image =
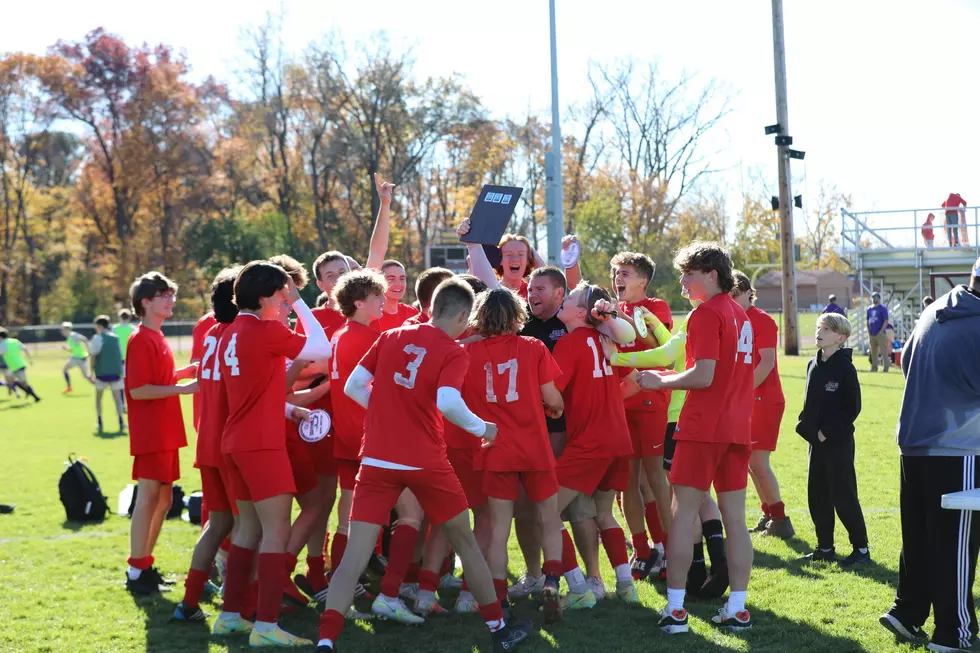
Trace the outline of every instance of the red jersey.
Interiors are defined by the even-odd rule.
[[[173,354],[163,333],[141,326],[135,330],[128,343],[126,373],[124,383],[127,404],[131,455],[137,455],[176,450],[187,445],[182,414],[180,399],[177,395],[155,400],[133,400],[130,390],[147,385],[171,386],[177,383]]]
[[[403,326],[406,321],[419,315],[419,311],[413,307],[400,302],[397,305],[397,311],[392,314],[382,311],[382,317],[372,322],[370,326],[380,333]]]
[[[709,388],[689,390],[675,432],[675,439],[749,445],[753,392],[753,373],[755,362],[752,325],[742,308],[726,293],[719,293],[693,310],[688,321],[687,356],[687,369],[691,369],[697,360],[715,360],[716,364],[713,380]]]
[[[554,468],[555,462],[542,409],[541,385],[554,381],[561,375],[561,371],[545,344],[531,337],[513,335],[495,337],[469,344],[465,347],[470,359],[463,395],[469,408],[482,418],[497,425],[499,434],[491,447],[483,450],[483,469],[494,471],[542,471]],[[464,436],[477,443],[481,440],[464,432]]]
[[[200,421],[197,427],[196,466],[219,467],[222,459],[221,448],[222,435],[228,415],[227,397],[220,373],[220,360],[217,354],[217,347],[222,335],[230,324],[216,323],[207,333],[203,341],[203,353],[197,375],[199,389],[195,396],[200,398]]]
[[[190,362],[201,361],[204,354],[204,341],[206,335],[217,322],[214,316],[213,312],[208,312],[197,321],[192,331],[192,345]],[[193,412],[193,422],[195,430],[199,430],[201,398],[199,391],[192,396]]]
[[[967,202],[957,193],[951,193],[945,202],[943,202],[942,207],[950,209],[954,209],[960,206],[968,206]]]
[[[528,295],[528,290],[529,286],[527,280],[522,280],[520,288],[517,290],[517,294],[524,300],[527,301]]]
[[[429,322],[429,317],[423,312],[419,312],[414,316],[406,320],[402,326],[411,326],[416,325],[425,324]]]
[[[753,340],[753,367],[758,366],[761,361],[759,351],[763,349],[776,349],[778,345],[778,327],[775,320],[768,314],[753,305],[745,312],[751,324]],[[778,370],[778,356],[772,370],[766,378],[755,390],[755,398],[766,403],[773,404],[785,403]]]
[[[468,356],[462,347],[440,329],[427,324],[414,327],[406,327],[383,333],[360,362],[361,366],[373,374],[373,390],[366,416],[364,440],[360,456],[423,469],[450,469],[443,435],[442,416],[436,407],[437,391],[441,386],[461,390],[468,368]]]
[[[619,379],[604,356],[599,333],[591,327],[580,327],[557,340],[554,347],[554,357],[563,374],[555,382],[564,397],[567,443],[562,455],[580,458],[610,458],[632,454],[632,445],[628,429]]]
[[[332,355],[330,381],[331,385],[332,421],[334,436],[334,453],[336,458],[347,460],[359,460],[363,440],[365,417],[365,409],[343,392],[348,379],[361,360],[378,338],[379,334],[372,326],[368,326],[349,320],[346,325],[340,328],[332,338]]]
[[[295,333],[278,321],[264,321],[250,313],[241,313],[223,334],[218,347],[220,377],[227,393],[228,417],[222,436],[222,453],[279,449],[285,449],[285,426],[284,417],[286,389],[285,358],[295,359],[303,349],[307,337]]]
[[[337,330],[343,326],[346,322],[346,318],[338,311],[325,305],[318,308],[311,309],[312,313],[322,327],[327,338],[331,339]],[[330,412],[331,408],[331,399],[329,395],[333,393],[333,387],[327,396],[322,397],[312,404],[307,407],[310,409],[320,409]],[[297,334],[305,335],[305,330],[301,322],[297,322],[296,327]],[[340,388],[341,393],[344,389]]]
[[[624,401],[626,411],[641,411],[650,412],[659,410],[664,411],[669,403],[671,392],[664,390],[656,391],[642,391]],[[632,317],[634,311],[637,306],[641,306],[647,309],[657,317],[668,329],[672,329],[672,315],[668,303],[661,299],[645,297],[639,302],[633,303],[619,302],[619,312]],[[644,351],[650,349],[637,340],[631,346],[619,346],[620,351],[625,352]],[[624,367],[618,367],[619,378],[624,378],[632,372],[632,368]]]

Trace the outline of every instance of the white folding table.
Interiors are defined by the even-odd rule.
[[[942,508],[946,509],[980,511],[980,488],[951,493],[943,495],[941,501]]]

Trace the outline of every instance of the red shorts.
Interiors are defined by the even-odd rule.
[[[361,465],[353,497],[350,520],[380,525],[387,524],[391,512],[403,490],[409,489],[420,503],[430,524],[437,527],[469,509],[466,497],[455,474],[449,466],[439,470],[397,470]]]
[[[307,449],[308,456],[312,462],[316,475],[321,476],[337,476],[338,472],[337,465],[337,461],[334,455],[333,435],[332,432],[328,436],[317,442],[313,443],[302,442]]]
[[[626,411],[626,417],[633,448],[633,458],[663,456],[667,421],[667,411],[665,406],[664,410],[648,411]]]
[[[447,448],[447,456],[465,494],[470,509],[474,509],[487,503],[487,495],[484,489],[484,472],[474,470],[473,451],[463,449]]]
[[[257,502],[283,494],[295,494],[296,488],[288,455],[286,449],[238,452],[225,454],[225,470],[231,497],[237,501]]]
[[[775,451],[782,419],[785,409],[785,403],[775,404],[754,401],[751,424],[751,450]]]
[[[306,443],[287,439],[286,444],[287,453],[291,467],[297,495],[303,495],[317,488],[318,479],[314,464],[310,456]]]
[[[629,468],[630,456],[611,458],[571,458],[567,456],[561,456],[557,462],[557,476],[560,486],[577,491],[589,496],[593,495],[597,491],[627,491],[629,484]]]
[[[339,485],[342,490],[355,490],[356,479],[360,466],[360,460],[338,459],[335,459],[336,472],[339,479]]]
[[[751,447],[747,445],[728,443],[703,442],[684,440],[677,440],[669,478],[671,485],[684,486],[706,491],[713,485],[716,492],[726,492],[744,490],[747,486],[749,460],[751,455]]]
[[[233,503],[220,467],[200,466],[201,484],[203,496],[203,502],[209,512],[232,512]]]
[[[522,485],[528,498],[532,503],[539,503],[557,494],[559,487],[557,474],[555,469],[543,471],[526,471],[520,472],[498,471],[484,471],[483,476],[483,489],[488,497],[501,500],[516,501],[519,495],[519,487]]]
[[[180,478],[179,450],[173,450],[143,454],[138,454],[134,456],[132,472],[132,479],[136,481],[143,479],[157,481],[164,484],[171,484]]]

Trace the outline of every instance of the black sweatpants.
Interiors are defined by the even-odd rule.
[[[978,630],[973,594],[973,590],[980,538],[980,528],[971,511],[948,510],[941,507],[942,494],[972,489],[980,485],[975,456],[957,457],[901,456],[901,504],[902,550],[900,560],[899,584],[894,609],[907,625],[920,626],[926,621],[931,607],[934,613],[935,629],[933,641],[944,646],[967,648]]]
[[[824,550],[834,548],[835,511],[847,531],[853,548],[866,548],[868,544],[866,525],[858,498],[856,475],[854,464],[855,450],[855,439],[851,436],[840,440],[829,440],[817,445],[810,445],[808,475],[808,501],[810,513],[815,527],[818,547]]]

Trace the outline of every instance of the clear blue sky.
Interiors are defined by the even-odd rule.
[[[857,210],[936,206],[953,190],[973,203],[980,203],[980,131],[977,127],[976,34],[980,33],[980,4],[966,0],[909,1],[905,0],[787,0],[785,9],[790,120],[796,148],[807,150],[808,201],[815,201],[819,180],[826,179],[854,196]],[[589,61],[610,62],[618,58],[660,61],[663,70],[695,72],[704,79],[714,78],[733,91],[733,113],[727,124],[717,165],[734,169],[717,180],[734,194],[739,190],[738,162],[774,175],[775,148],[762,127],[775,121],[770,3],[765,1],[697,0],[686,1],[558,0],[559,68],[562,105],[587,99],[586,71]],[[482,4],[437,0],[353,2],[349,0],[289,0],[284,3],[286,44],[297,53],[310,41],[332,30],[351,45],[383,29],[394,44],[415,47],[418,76],[461,73],[494,114],[518,116],[529,107],[546,115],[550,107],[547,0],[499,0]],[[276,0],[178,0],[151,4],[106,0],[96,3],[50,0],[41,9],[29,3],[5,3],[3,50],[41,52],[58,39],[75,40],[99,25],[131,42],[164,42],[185,51],[197,75],[233,81],[241,29],[281,7]],[[803,164],[794,161],[794,176],[803,177]]]

